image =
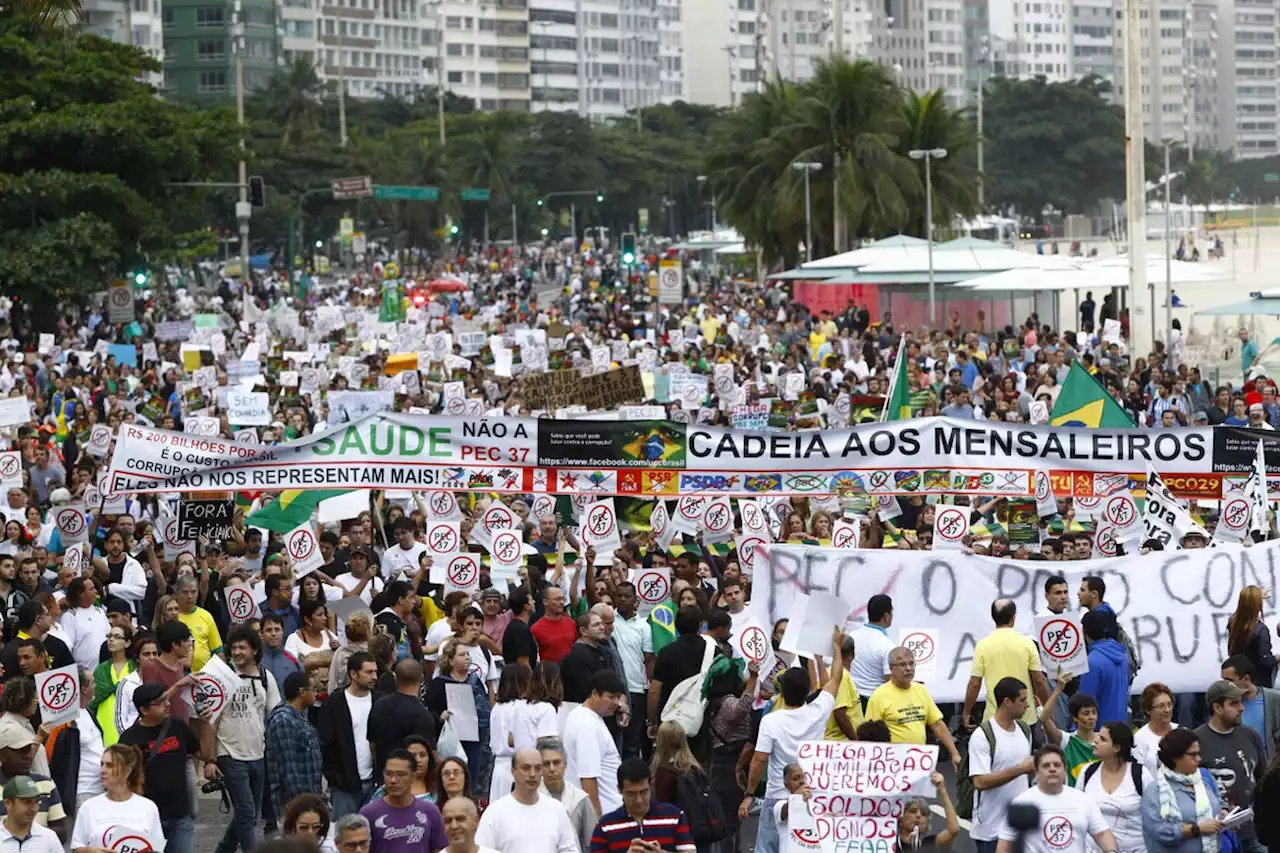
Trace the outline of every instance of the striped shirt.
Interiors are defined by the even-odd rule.
[[[664,851],[675,851],[679,853],[693,853],[696,849],[686,817],[679,808],[663,802],[651,801],[649,810],[642,822],[638,822],[627,813],[625,806],[603,815],[592,834],[589,853],[624,853],[635,839],[658,843]]]

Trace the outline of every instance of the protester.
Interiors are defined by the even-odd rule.
[[[1067,731],[1059,729],[1053,719],[1053,709],[1058,698],[1076,679],[1069,674],[1063,674],[1059,679],[1053,694],[1042,709],[1040,721],[1044,726],[1049,744],[1056,745],[1063,751],[1067,766],[1067,784],[1073,786],[1086,765],[1094,760],[1093,748],[1097,737],[1097,727],[1099,723],[1098,705],[1093,696],[1079,691],[1072,695],[1068,703],[1069,714],[1074,726],[1073,730]]]
[[[1209,685],[1205,698],[1209,711],[1208,722],[1194,731],[1199,741],[1200,766],[1214,778],[1225,803],[1240,809],[1250,808],[1253,804],[1255,783],[1266,766],[1262,758],[1264,751],[1262,739],[1256,730],[1242,723],[1244,690],[1228,681],[1220,680]],[[1253,824],[1246,824],[1235,829],[1247,853],[1256,853],[1259,849]]]
[[[515,780],[510,793],[490,802],[480,820],[476,840],[480,845],[505,853],[575,853],[579,848],[566,808],[555,799],[540,792],[543,769],[541,753],[537,749],[523,748],[511,755],[509,776]],[[540,827],[537,833],[529,833],[529,827]]]
[[[447,845],[442,817],[436,806],[413,795],[411,789],[417,763],[412,754],[405,749],[394,749],[387,754],[383,770],[384,795],[363,806],[359,812],[372,826],[371,853],[416,853],[424,850],[428,853],[437,853]]]
[[[1097,804],[1113,834],[1121,853],[1140,853],[1145,849],[1142,831],[1140,805],[1145,788],[1153,784],[1154,777],[1132,754],[1134,739],[1133,732],[1126,724],[1119,722],[1108,722],[1099,729],[1094,746],[1096,761],[1085,768],[1077,786]]]
[[[1217,836],[1224,827],[1220,818],[1224,801],[1213,777],[1201,771],[1201,747],[1197,733],[1180,727],[1164,737],[1159,744],[1160,768],[1153,785],[1145,788],[1142,799],[1142,823],[1144,840],[1148,851],[1169,851],[1173,853],[1212,853],[1221,849],[1222,839]]]
[[[656,845],[663,850],[678,853],[693,853],[696,849],[688,824],[682,812],[676,807],[653,799],[648,765],[642,759],[628,759],[619,765],[616,778],[619,796],[613,799],[621,803],[619,807],[602,815],[592,835],[589,853],[612,853],[620,849],[627,849],[633,841],[640,840]]]
[[[0,823],[0,847],[16,845],[18,850],[33,853],[58,853],[63,850],[63,845],[57,834],[35,821],[40,793],[35,783],[28,776],[17,776],[6,781],[0,794],[3,799],[5,814]],[[73,842],[73,850],[77,847]]]
[[[1067,786],[1067,767],[1063,750],[1052,743],[1037,750],[1034,756],[1035,785],[1012,800],[1011,806],[1033,805],[1038,811],[1032,831],[1022,834],[1007,821],[1001,832],[997,853],[1013,853],[1015,840],[1020,840],[1027,850],[1037,853],[1061,852],[1082,853],[1087,850],[1085,838],[1091,837],[1103,853],[1117,853],[1117,843],[1098,806],[1083,793]]]
[[[580,853],[585,853],[589,849],[591,835],[599,817],[590,799],[583,790],[564,779],[567,764],[565,749],[558,737],[539,738],[537,747],[543,761],[542,785],[541,792],[560,803],[568,814]]]
[[[995,686],[1006,677],[1016,678],[1030,690],[1034,689],[1036,697],[1043,702],[1049,695],[1048,684],[1041,669],[1039,653],[1032,640],[1014,629],[1017,612],[1015,603],[1008,599],[1000,599],[991,604],[991,615],[996,627],[992,633],[978,641],[973,654],[973,663],[966,693],[963,715],[968,725],[973,726],[972,710],[983,682],[987,684],[987,698],[984,719],[991,719],[1000,703],[995,699]],[[1035,720],[1034,708],[1028,703],[1022,722],[1031,725]]]
[[[1133,755],[1153,777],[1157,774],[1159,763],[1158,753],[1160,741],[1179,725],[1172,720],[1175,700],[1172,691],[1162,683],[1154,682],[1143,688],[1140,699],[1140,707],[1148,722],[1134,733]]]
[[[1005,676],[995,686],[994,695],[996,709],[992,717],[984,722],[971,734],[968,744],[968,771],[975,789],[970,834],[979,853],[991,853],[995,850],[1009,804],[1028,787],[1030,777],[1034,770],[1032,755],[1032,731],[1023,720],[1029,702],[1025,683],[1013,676]]]
[[[163,843],[167,837],[164,832],[159,811],[155,803],[143,794],[143,768],[145,757],[137,747],[117,744],[105,749],[100,761],[100,779],[104,792],[88,799],[78,805],[70,844],[72,849],[108,847],[106,833],[114,827],[123,826],[142,833],[155,844]]]

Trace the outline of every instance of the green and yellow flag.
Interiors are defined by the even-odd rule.
[[[896,362],[885,407],[880,418],[881,422],[911,419],[912,415],[910,404],[910,390],[907,369],[907,344],[904,334],[899,343]]]
[[[1135,425],[1123,408],[1114,400],[1103,386],[1078,361],[1074,361],[1050,414],[1050,423],[1055,426],[1066,426],[1096,428],[1134,428]]]
[[[282,492],[272,501],[246,518],[245,523],[247,527],[258,527],[281,533],[287,533],[309,520],[321,501],[345,494],[351,490],[313,490],[287,490]]]

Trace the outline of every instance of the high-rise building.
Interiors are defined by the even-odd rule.
[[[245,90],[250,91],[265,87],[277,71],[279,55],[276,0],[161,0],[164,58],[164,90],[180,97],[224,96],[235,91],[236,82],[234,33],[238,8],[244,31],[243,73]]]
[[[80,20],[84,31],[121,44],[131,44],[144,50],[157,60],[163,62],[164,56],[164,43],[161,22],[162,9],[161,0],[84,0]],[[159,87],[163,81],[162,73],[147,74],[147,82]]]

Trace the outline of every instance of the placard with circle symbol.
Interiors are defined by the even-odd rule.
[[[464,414],[466,410],[466,398],[460,397],[454,397],[447,401],[445,407],[446,414],[453,416],[460,416]]]
[[[153,853],[156,844],[143,832],[117,825],[108,829],[103,837],[104,842],[102,846],[113,853]]]
[[[1095,543],[1098,553],[1105,557],[1113,557],[1117,555],[1117,532],[1115,527],[1109,524],[1104,523],[1099,525],[1095,533]]]
[[[501,504],[489,507],[484,514],[484,525],[490,534],[498,530],[511,529],[514,525],[514,514],[509,508]]]
[[[740,501],[739,506],[744,532],[763,533],[767,528],[767,523],[764,519],[764,515],[758,504],[752,501]]]
[[[1127,495],[1117,495],[1110,498],[1105,503],[1103,514],[1104,520],[1119,529],[1125,529],[1138,523],[1139,517],[1134,499]]]
[[[226,703],[227,695],[218,679],[205,673],[194,673],[195,684],[193,690],[193,697],[198,715],[209,714],[215,716],[219,714]]]
[[[1048,846],[1054,849],[1068,849],[1074,842],[1075,829],[1069,817],[1062,815],[1054,815],[1046,819],[1043,828],[1042,833],[1044,840]]]
[[[691,532],[696,528],[696,524],[704,512],[707,499],[699,496],[685,496],[678,501],[676,515],[677,519],[688,524]]]
[[[1074,504],[1077,515],[1085,519],[1089,519],[1093,517],[1101,506],[1103,501],[1103,497],[1093,496],[1075,497]]]
[[[76,673],[76,667],[72,665],[36,675],[36,684],[42,720],[47,723],[54,724],[78,717],[79,703],[79,683]]]
[[[757,549],[767,543],[762,537],[752,534],[746,534],[738,538],[736,547],[739,560],[743,565],[744,569],[751,566],[753,560]]]
[[[448,583],[451,588],[465,589],[473,587],[478,583],[479,575],[477,564],[474,556],[469,554],[459,554],[452,558],[447,567],[447,573]]]
[[[620,547],[620,537],[613,499],[607,499],[589,505],[585,510],[581,530],[585,543],[601,553],[610,553]]]
[[[858,548],[859,544],[859,532],[855,522],[840,520],[833,526],[832,539],[832,547],[846,549]]]
[[[517,567],[522,563],[523,547],[519,536],[515,531],[505,530],[494,534],[490,550],[494,563],[508,567]]]
[[[1035,623],[1036,637],[1043,669],[1050,678],[1054,678],[1056,673],[1078,675],[1088,672],[1088,658],[1083,632],[1078,614],[1069,612],[1060,615],[1050,613],[1036,617]]]
[[[306,561],[311,555],[315,547],[314,535],[308,530],[299,530],[291,534],[288,545],[290,557],[296,561]]]
[[[454,495],[449,492],[438,491],[432,493],[429,502],[431,514],[435,517],[443,519],[451,519],[458,511],[457,501]]]
[[[76,543],[86,541],[87,535],[87,520],[85,511],[82,507],[74,506],[68,506],[58,510],[55,515],[55,519],[62,541],[70,543]]]
[[[963,539],[969,530],[969,519],[967,510],[955,507],[944,507],[938,509],[935,516],[934,549],[961,549]]]
[[[226,601],[229,614],[233,621],[239,623],[247,622],[254,618],[256,609],[252,592],[248,586],[241,584],[226,587]]]
[[[936,632],[927,630],[912,630],[903,636],[900,645],[911,652],[916,665],[916,676],[920,677],[931,674],[936,670],[938,644]]]
[[[1036,498],[1038,502],[1043,502],[1048,500],[1051,494],[1051,482],[1049,476],[1045,473],[1041,471],[1037,471],[1035,475]]]
[[[16,481],[17,486],[21,488],[21,455],[17,452],[0,453],[0,482],[12,483]]]
[[[752,663],[761,663],[767,655],[770,648],[770,642],[764,630],[756,625],[747,625],[738,637],[738,648],[744,658]]]
[[[1241,498],[1233,498],[1223,506],[1221,514],[1221,524],[1231,533],[1239,535],[1243,533],[1248,527],[1251,516],[1251,510],[1248,500]]]
[[[722,541],[731,537],[733,518],[732,511],[727,498],[718,498],[710,501],[706,504],[702,517],[702,523],[709,537],[714,541]]]
[[[91,454],[97,456],[104,456],[109,448],[112,436],[112,431],[110,427],[104,424],[94,425],[90,433],[90,438],[88,449]]]
[[[434,554],[446,554],[460,550],[460,531],[457,522],[431,522],[427,540],[428,547]]]
[[[660,604],[669,596],[670,590],[669,579],[666,572],[653,570],[640,571],[635,583],[637,594],[641,601],[650,606]]]
[[[133,305],[133,295],[128,287],[111,287],[110,294],[111,306],[116,309],[132,309]]]

